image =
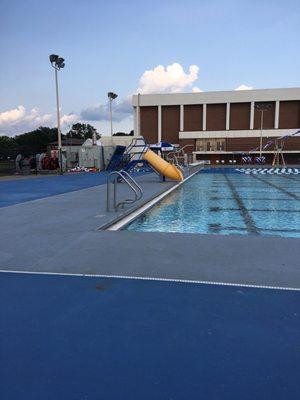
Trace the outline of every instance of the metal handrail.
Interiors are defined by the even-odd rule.
[[[127,148],[124,154],[128,156],[130,161],[132,161],[134,157],[137,157],[136,161],[137,160],[141,160],[143,155],[147,150],[149,146],[148,145],[143,137],[139,136],[134,138],[133,139],[130,144]],[[140,148],[143,150],[138,151],[134,151],[132,152],[133,149],[138,149],[136,148]],[[137,141],[141,141],[144,143],[140,144],[136,144],[139,142]]]
[[[143,195],[143,191],[141,187],[138,184],[127,171],[123,170],[120,171],[122,175],[125,174],[125,175],[129,180],[138,190],[140,194],[138,195],[138,199],[136,200],[140,200],[141,199]]]
[[[171,160],[170,154],[171,155],[172,155],[176,158],[184,158],[184,149],[188,147],[193,147],[193,145],[189,144],[186,145],[180,148],[179,149],[172,152],[167,153],[166,156],[167,158]],[[182,156],[181,156],[177,154],[182,153]]]
[[[143,192],[141,188],[133,178],[125,171],[121,170],[122,171],[114,171],[109,174],[107,178],[107,211],[110,211],[110,189],[111,177],[114,176],[113,185],[114,183],[114,188],[113,205],[116,212],[120,206],[124,206],[126,204],[131,204],[141,199],[143,195]],[[122,179],[134,193],[135,199],[127,199],[117,203],[117,186],[118,178]]]
[[[193,147],[193,145],[188,144],[184,146],[175,151],[167,153],[166,155],[166,159],[170,162],[173,162],[176,166],[180,168],[181,166],[180,162],[179,161],[181,158],[183,161],[183,165],[185,165],[184,159],[185,161],[185,155],[187,155],[187,166],[189,165],[188,156],[189,154],[184,152],[184,149],[188,147]]]

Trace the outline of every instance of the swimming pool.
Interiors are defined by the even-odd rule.
[[[197,233],[230,235],[234,234],[245,235],[269,235],[287,237],[300,237],[300,175],[262,175],[235,173],[227,173],[221,170],[219,173],[199,173],[185,183],[150,210],[131,223],[124,229],[133,231]]]

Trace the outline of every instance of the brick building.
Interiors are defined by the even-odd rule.
[[[189,151],[193,153],[195,159],[209,160],[213,164],[222,160],[226,162],[233,158],[239,160],[239,153],[249,151],[264,144],[274,138],[293,133],[300,129],[300,88],[289,88],[285,89],[273,89],[255,90],[188,93],[134,95],[133,99],[135,130],[137,134],[143,135],[150,144],[163,140],[182,146],[190,144]],[[300,163],[300,136],[287,139],[284,143],[283,151],[287,162],[292,163]],[[273,157],[273,148],[270,147],[263,152],[269,162]],[[252,154],[260,154],[258,150]]]

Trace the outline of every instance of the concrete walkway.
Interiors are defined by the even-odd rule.
[[[178,279],[241,284],[300,288],[300,273],[299,266],[300,252],[299,239],[270,237],[232,236],[164,233],[145,233],[124,231],[114,232],[97,230],[103,225],[121,215],[122,211],[107,213],[105,209],[106,185],[103,185],[0,208],[0,219],[2,228],[0,234],[0,270],[7,270],[129,276],[153,278]],[[154,173],[137,178],[144,190],[144,201],[171,187],[175,183],[169,182],[160,183]],[[120,184],[120,196],[129,196],[127,189],[124,184]]]

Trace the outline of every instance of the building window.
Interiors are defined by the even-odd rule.
[[[197,139],[196,144],[196,151],[225,151],[226,149],[225,142],[226,144],[225,139],[217,138],[219,139]]]
[[[224,143],[225,145],[224,141],[217,141],[217,151],[224,151]]]

